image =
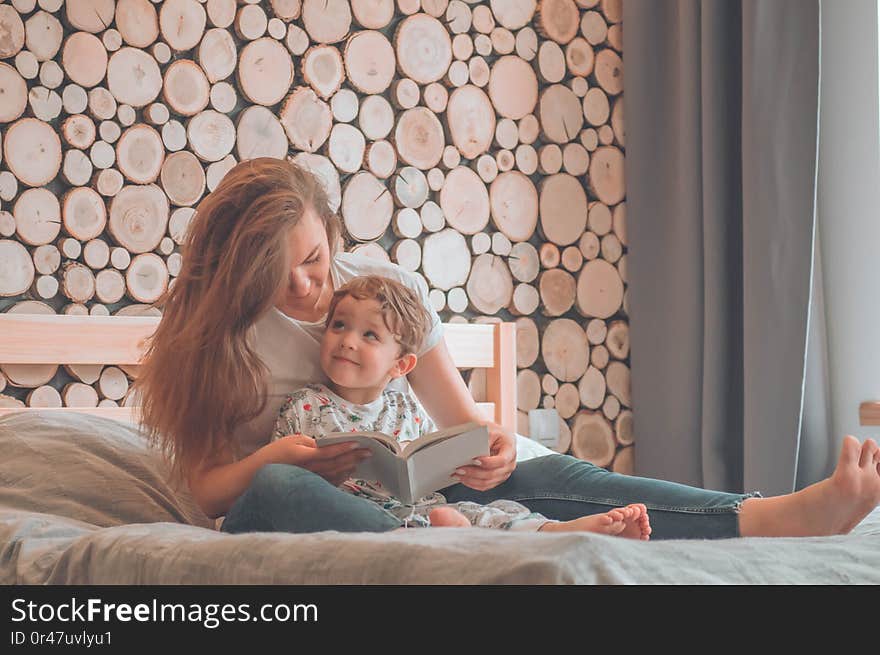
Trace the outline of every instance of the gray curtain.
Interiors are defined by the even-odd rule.
[[[820,0],[625,0],[624,37],[629,296],[633,404],[636,418],[636,474],[729,491],[758,490],[767,495],[789,492],[795,485],[803,403],[814,241],[819,95]]]

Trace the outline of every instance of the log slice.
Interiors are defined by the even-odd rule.
[[[282,126],[271,110],[259,105],[254,105],[247,108],[238,115],[236,130],[237,134],[236,147],[239,159],[243,160],[261,157],[270,157],[281,159],[288,153],[288,142]]]
[[[89,187],[78,187],[69,190],[63,197],[61,212],[64,228],[68,234],[80,241],[88,241],[97,237],[104,231],[107,220],[107,214],[104,202],[98,193]]]
[[[564,246],[577,242],[583,233],[586,226],[587,216],[587,197],[582,186],[575,177],[564,173],[560,173],[543,179],[540,186],[540,204],[541,228],[546,239],[559,246]]]
[[[393,198],[387,187],[370,173],[362,171],[352,176],[343,189],[341,211],[347,233],[356,241],[371,241],[379,238],[384,234],[391,220],[394,206]]]
[[[308,152],[314,152],[323,145],[328,138],[332,127],[332,112],[328,104],[319,98],[310,87],[298,87],[287,99],[284,103],[280,113],[280,120],[290,142],[294,148]],[[361,103],[362,111],[365,103]]]
[[[0,5],[0,58],[4,59],[13,57],[19,53],[24,46],[26,37],[24,24],[17,10],[8,4]]]
[[[431,286],[446,291],[462,285],[467,282],[471,267],[471,257],[464,236],[458,231],[448,228],[427,236],[423,243],[422,269]]]
[[[169,215],[169,204],[167,196],[158,186],[152,184],[141,186],[126,186],[116,195],[111,203],[108,231],[117,243],[133,253],[145,253],[155,249],[165,234]]]
[[[345,77],[345,71],[342,56],[336,47],[329,45],[317,45],[308,49],[304,55],[301,66],[303,79],[310,85],[321,98],[328,99],[339,90]]]
[[[581,103],[575,94],[567,86],[556,84],[544,89],[541,94],[538,113],[544,136],[550,141],[561,144],[571,141],[578,136],[583,126],[584,117]]]
[[[533,69],[525,60],[513,55],[507,55],[499,58],[494,64],[492,68],[488,86],[488,92],[492,103],[499,115],[516,120],[520,119],[533,111],[538,99],[538,81]]]
[[[159,33],[159,24],[157,11],[149,0],[117,0],[115,11],[115,25],[126,44],[139,48],[146,48],[157,40]]]
[[[0,297],[11,297],[23,294],[29,289],[34,280],[35,270],[31,256],[23,245],[17,241],[6,239],[0,239]]]
[[[40,187],[52,181],[59,172],[62,162],[60,138],[54,128],[47,123],[33,118],[23,118],[7,127],[3,142],[3,150],[6,160],[6,167],[24,184],[34,187]]]
[[[268,106],[274,105],[281,101],[288,92],[294,78],[294,68],[292,59],[284,47],[277,41],[269,37],[263,37],[251,42],[242,50],[238,66],[237,74],[240,90],[251,102]]]
[[[16,226],[16,232],[21,241],[29,245],[36,246],[51,243],[58,235],[61,227],[60,204],[55,194],[43,187],[29,189],[23,192],[16,201],[13,210]]]
[[[490,213],[489,195],[485,185],[476,173],[468,167],[461,166],[452,170],[447,174],[443,188],[440,193],[440,204],[448,224],[463,234],[474,234],[483,230],[489,221]]]
[[[195,204],[201,197],[205,190],[206,179],[204,170],[200,162],[195,155],[187,151],[182,151],[168,155],[162,166],[160,179],[162,187],[171,202],[179,206],[190,206]]]
[[[235,127],[227,116],[213,110],[204,110],[189,120],[186,130],[186,136],[193,152],[203,161],[212,162],[220,161],[230,153],[235,143],[236,135]],[[173,122],[169,122],[163,128],[163,138],[165,134],[165,129]]]
[[[194,0],[164,0],[159,15],[159,22],[160,30],[165,41],[172,49],[182,52],[190,50],[198,44],[203,35],[206,22],[206,13],[202,5]]]
[[[575,417],[572,429],[572,436],[571,451],[577,457],[598,466],[608,466],[613,460],[616,449],[616,443],[611,425],[601,413],[587,410],[583,410]]]
[[[210,97],[210,84],[201,67],[191,60],[181,59],[175,61],[166,69],[163,84],[163,100],[176,113],[187,117],[195,115],[207,107]]]
[[[27,106],[28,92],[26,81],[16,69],[0,61],[0,97],[4,98],[0,106],[0,123],[9,123],[21,116]]]
[[[528,240],[534,232],[538,218],[538,193],[532,181],[523,173],[516,171],[510,171],[499,174],[492,183],[489,190],[489,200],[493,224],[513,242],[523,242]]]
[[[448,130],[454,144],[465,158],[473,159],[488,151],[495,133],[495,111],[489,98],[478,86],[466,85],[455,90],[449,98],[446,114]]]
[[[394,0],[351,0],[351,10],[355,19],[359,25],[367,29],[374,30],[382,29],[391,23],[395,13],[395,5]]]
[[[535,0],[490,0],[490,6],[495,20],[501,25],[509,30],[517,30],[531,23],[536,9],[536,4]]]
[[[165,153],[162,138],[156,130],[148,125],[140,123],[129,128],[123,132],[116,145],[116,160],[118,168],[128,180],[137,184],[147,184],[155,181],[161,171]]]
[[[301,20],[311,39],[317,43],[331,44],[341,41],[348,35],[351,25],[352,18],[350,5],[348,0],[303,0]]]
[[[134,257],[125,274],[126,287],[128,296],[137,302],[149,304],[156,302],[167,289],[169,276],[164,260],[153,252],[145,252]]]
[[[383,33],[376,31],[366,30],[358,32],[348,39],[344,51],[344,62],[349,84],[362,93],[369,94],[376,94],[383,93],[391,84],[394,78],[396,64],[394,48]]]
[[[586,262],[578,275],[577,294],[577,308],[580,313],[587,317],[608,318],[614,315],[620,309],[623,299],[623,283],[617,270],[612,264],[600,259],[596,259]]]
[[[548,370],[554,377],[563,382],[572,382],[578,380],[587,369],[589,361],[589,348],[584,330],[575,321],[565,318],[560,318],[550,322],[544,332],[541,347],[544,363]]]
[[[107,67],[107,81],[110,92],[117,101],[136,107],[143,107],[154,101],[162,89],[162,77],[156,60],[144,51],[130,47],[124,47],[114,53],[110,58]],[[85,86],[84,82],[77,82]]]
[[[442,125],[434,113],[423,106],[404,111],[400,116],[394,134],[394,142],[400,159],[408,164],[424,170],[429,170],[440,162],[445,144],[445,139]]]
[[[227,78],[234,72],[238,62],[236,45],[230,33],[226,29],[214,28],[207,31],[200,44],[197,53],[197,60],[211,84]]]
[[[421,84],[426,84],[443,79],[452,61],[452,50],[451,41],[448,33],[440,21],[426,14],[416,14],[403,19],[398,26],[394,39],[398,67],[403,76],[408,77]]]
[[[579,29],[580,17],[578,9],[573,0],[540,0],[537,10],[537,16],[535,22],[536,28],[541,35],[563,45],[571,41],[576,35]]]

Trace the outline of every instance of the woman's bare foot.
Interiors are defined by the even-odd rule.
[[[740,515],[740,531],[743,536],[820,536],[849,533],[858,523],[880,503],[880,448],[872,438],[861,444],[855,437],[845,436],[837,466],[832,476],[789,495],[766,498],[750,498],[743,502]]]
[[[601,514],[590,515],[569,521],[561,522],[549,522],[539,529],[543,532],[560,532],[581,531],[592,532],[641,540],[648,540],[651,532],[647,509],[644,504],[632,504],[621,508],[617,508]]]
[[[429,513],[430,522],[432,527],[471,527],[469,520],[460,512],[450,507],[440,507],[433,510]]]

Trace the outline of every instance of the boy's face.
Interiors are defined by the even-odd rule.
[[[400,346],[385,323],[379,302],[373,299],[357,299],[351,296],[345,296],[337,304],[332,318],[322,338],[321,351],[321,363],[324,371],[335,385],[346,389],[383,388],[390,379],[406,373],[408,356],[402,356]]]

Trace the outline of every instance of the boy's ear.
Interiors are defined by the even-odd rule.
[[[397,359],[393,367],[390,372],[392,378],[397,378],[405,376],[415,368],[417,362],[417,358],[415,354],[409,353],[403,355]]]

